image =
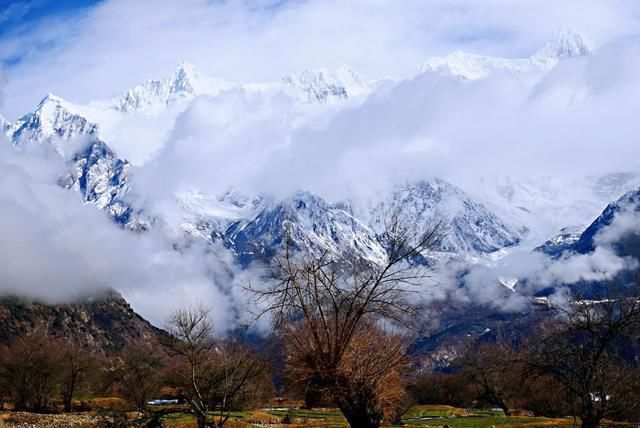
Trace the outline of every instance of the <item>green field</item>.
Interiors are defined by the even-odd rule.
[[[413,406],[403,417],[403,426],[440,427],[447,426],[453,428],[528,427],[549,427],[572,426],[572,421],[568,419],[555,419],[528,417],[506,417],[501,412],[461,409],[448,406]],[[342,428],[347,426],[345,420],[338,409],[320,409],[306,410],[295,408],[289,409],[267,409],[254,411],[233,413],[227,424],[231,427],[240,427],[260,425],[284,425],[283,422],[292,427],[309,427]],[[168,427],[188,427],[193,423],[193,416],[182,413],[167,415],[162,422]]]
[[[508,417],[499,412],[489,410],[465,409],[439,405],[412,406],[404,416],[402,426],[409,427],[487,428],[564,427],[574,426],[571,418],[557,419],[538,417]],[[225,426],[229,428],[244,428],[260,426],[288,427],[295,428],[299,427],[346,428],[347,425],[339,410],[332,408],[307,410],[285,407],[276,409],[262,409],[232,413]],[[94,427],[99,425],[100,417],[96,412],[81,412],[69,414],[43,414],[0,411],[0,428],[4,422],[7,426],[79,426]],[[155,412],[168,412],[161,417],[162,426],[168,428],[196,428],[195,420],[186,405],[177,405],[150,409]],[[638,426],[633,424],[608,424],[602,425],[607,427]],[[128,416],[136,419],[136,413],[132,412]]]

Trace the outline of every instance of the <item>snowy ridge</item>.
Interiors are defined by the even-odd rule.
[[[183,62],[178,67],[170,76],[159,80],[148,80],[139,85],[112,99],[108,103],[115,109],[126,113],[135,112],[156,113],[169,105],[187,101],[198,95],[216,95],[221,91],[233,88],[235,84],[205,76],[201,73],[191,64]]]
[[[348,66],[343,65],[334,70],[324,68],[316,70],[308,70],[287,76],[282,79],[282,83],[298,93],[294,95],[298,100],[308,103],[334,103],[347,98],[368,94],[372,90],[372,86],[360,75]]]
[[[420,66],[420,73],[438,73],[470,80],[481,79],[496,73],[509,73],[520,74],[539,73],[548,71],[557,65],[562,59],[587,55],[591,52],[579,34],[570,28],[565,28],[556,33],[542,48],[529,57],[523,58],[511,59],[479,55],[462,51],[456,51],[448,56],[430,58]]]
[[[549,240],[536,249],[554,257],[558,257],[571,253],[585,254],[594,251],[596,244],[596,238],[599,234],[607,231],[617,217],[623,213],[640,219],[640,187],[626,193],[606,206],[599,216],[587,227],[577,231],[571,231],[563,230],[561,234]],[[631,223],[615,238],[614,247],[619,246],[619,242],[627,241],[623,252],[628,253],[630,249],[632,254],[640,256],[640,243],[633,243],[634,235],[640,238],[640,220],[636,220],[636,224]]]
[[[107,106],[126,113],[139,112],[150,114],[158,113],[170,105],[186,102],[199,95],[217,96],[223,91],[235,89],[251,93],[257,93],[282,90],[301,103],[334,103],[347,98],[362,95],[371,91],[371,87],[362,77],[349,67],[344,65],[334,70],[330,69],[308,70],[284,77],[280,82],[260,83],[247,83],[231,82],[206,76],[200,72],[191,64],[184,62],[167,78],[156,80],[149,80],[104,103]]]
[[[560,257],[572,249],[575,244],[579,241],[581,234],[580,232],[571,232],[563,229],[560,234],[552,238],[533,250],[535,251],[539,251],[553,258],[558,258]]]
[[[163,79],[149,80],[110,99],[93,101],[84,105],[75,104],[49,93],[33,111],[21,117],[12,125],[5,119],[0,117],[0,126],[16,145],[21,141],[33,141],[42,142],[55,136],[61,139],[66,140],[85,135],[97,136],[109,143],[108,132],[117,129],[119,123],[128,116],[135,113],[153,116],[163,112],[173,105],[186,105],[197,96],[204,95],[215,97],[224,91],[237,90],[250,94],[273,94],[282,91],[299,104],[334,104],[348,98],[366,95],[372,90],[369,84],[358,74],[347,66],[342,66],[334,70],[329,69],[311,70],[288,76],[277,82],[263,83],[234,83],[206,76],[199,72],[192,64],[182,62],[171,75]]]

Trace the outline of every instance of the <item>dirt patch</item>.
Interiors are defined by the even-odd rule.
[[[86,428],[96,427],[100,420],[97,416],[88,414],[40,414],[21,412],[9,413],[0,415],[0,419],[7,428],[55,428],[88,427]]]

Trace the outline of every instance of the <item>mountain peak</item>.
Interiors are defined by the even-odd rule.
[[[8,131],[15,145],[28,141],[34,141],[43,142],[51,137],[56,136],[66,140],[81,135],[95,135],[98,130],[97,124],[91,122],[79,112],[76,106],[62,98],[50,93],[43,98],[34,111],[19,118]]]
[[[111,100],[115,109],[125,112],[137,112],[154,113],[160,111],[170,105],[191,99],[196,96],[206,94],[216,94],[224,89],[231,88],[231,84],[225,81],[208,77],[202,74],[193,64],[183,61],[176,68],[170,76],[160,79],[150,79],[127,91],[122,95]]]
[[[181,92],[186,92],[191,94],[195,94],[198,92],[196,88],[198,81],[203,79],[204,77],[193,64],[182,61],[174,72],[170,79],[171,83],[170,91],[174,93]]]
[[[534,57],[541,58],[555,58],[560,59],[588,55],[590,50],[579,33],[570,27],[562,27],[547,41],[545,45],[534,54]]]
[[[62,98],[57,96],[51,93],[48,93],[40,102],[38,105],[38,108],[50,103],[61,104],[65,102],[66,101]]]
[[[178,65],[175,71],[176,75],[177,73],[194,74],[198,74],[200,73],[197,69],[195,65],[186,61],[181,61]]]

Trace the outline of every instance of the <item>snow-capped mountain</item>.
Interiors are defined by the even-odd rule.
[[[598,244],[598,238],[607,245],[612,245],[621,255],[633,255],[640,258],[640,188],[628,192],[616,200],[608,204],[599,216],[587,227],[579,231],[565,232],[551,239],[536,249],[554,257],[565,255],[572,253],[584,254],[592,252]],[[611,228],[615,221],[621,222],[613,231]]]
[[[33,111],[23,116],[12,124],[2,118],[0,126],[16,145],[21,141],[44,141],[54,137],[65,140],[84,135],[97,136],[113,147],[126,146],[127,142],[117,141],[117,146],[113,140],[118,133],[118,128],[133,114],[153,116],[163,113],[173,106],[181,107],[163,120],[170,122],[196,97],[202,95],[215,97],[228,90],[235,90],[248,95],[263,95],[267,97],[282,92],[299,105],[316,104],[335,104],[346,99],[363,96],[371,92],[372,88],[364,78],[347,66],[330,69],[308,70],[287,76],[276,82],[258,83],[229,82],[204,75],[191,64],[183,62],[166,78],[149,80],[107,100],[98,100],[83,104],[76,104],[49,93]]]
[[[106,209],[127,192],[128,188],[128,179],[127,172],[129,166],[128,162],[118,159],[108,146],[99,140],[90,143],[87,147],[73,155],[70,160],[71,170],[67,176],[63,177],[61,182],[64,187],[72,189],[82,194],[84,201],[93,203],[100,209]]]
[[[442,220],[444,236],[437,250],[445,254],[489,253],[518,243],[525,230],[512,230],[485,207],[469,198],[462,190],[442,180],[430,180],[400,186],[383,202],[369,202],[354,206],[350,201],[332,204],[318,196],[307,192],[298,192],[287,198],[277,200],[267,195],[251,197],[232,192],[218,198],[211,198],[196,191],[181,195],[179,201],[187,214],[181,226],[190,235],[212,241],[221,240],[236,253],[243,265],[255,260],[267,260],[281,249],[287,236],[291,236],[296,248],[315,253],[327,250],[335,254],[357,254],[373,261],[381,260],[385,253],[382,235],[386,215],[390,212],[397,214],[412,227],[429,226],[433,220]]]
[[[392,194],[390,200],[378,204],[374,209],[372,220],[373,227],[379,230],[384,223],[384,216],[391,212],[398,213],[417,229],[434,221],[442,221],[444,236],[440,245],[440,251],[454,253],[468,252],[479,253],[488,253],[517,244],[527,231],[522,225],[520,230],[510,227],[482,204],[473,200],[459,188],[443,180],[434,179],[429,181],[424,180],[399,186]]]
[[[446,56],[431,58],[424,62],[420,68],[420,73],[430,73],[434,72],[471,80],[481,79],[496,73],[510,73],[521,74],[538,73],[548,71],[558,64],[562,59],[587,55],[591,52],[579,34],[570,28],[565,28],[556,33],[542,48],[529,57],[513,59],[487,56],[458,51]]]
[[[306,70],[299,73],[286,76],[277,82],[257,83],[249,83],[231,82],[207,76],[198,71],[194,65],[184,62],[169,76],[162,79],[149,80],[105,102],[95,102],[95,106],[102,104],[106,107],[127,113],[136,112],[151,114],[161,112],[168,106],[189,101],[198,95],[217,96],[223,91],[233,89],[253,93],[284,91],[297,101],[305,104],[320,103],[334,103],[348,98],[368,94],[372,88],[363,77],[346,65],[333,69]]]
[[[209,77],[202,74],[190,63],[182,62],[170,76],[162,79],[148,80],[118,96],[111,99],[109,104],[119,111],[128,113],[133,112],[156,113],[170,105],[187,101],[198,95],[216,95],[221,91],[233,88],[235,84],[222,80]]]
[[[560,235],[535,249],[556,259],[592,253],[598,248],[610,249],[621,259],[613,266],[599,269],[598,279],[582,281],[572,286],[572,290],[576,292],[584,298],[591,299],[611,298],[606,293],[609,288],[606,283],[616,286],[618,292],[623,292],[625,288],[631,286],[631,291],[637,283],[640,264],[640,188],[636,188],[610,203],[590,225],[580,233],[571,233]]]
[[[92,204],[103,210],[117,223],[131,230],[145,230],[149,228],[149,221],[140,212],[136,212],[129,202],[124,199],[129,190],[129,162],[119,159],[111,149],[102,141],[96,139],[71,156],[68,162],[70,167],[68,174],[60,178],[60,185],[68,189],[72,189],[80,194],[84,202]]]
[[[258,259],[266,260],[284,247],[286,237],[290,237],[294,246],[298,249],[317,254],[323,251],[328,251],[334,254],[356,254],[373,261],[383,260],[385,252],[372,230],[344,209],[330,204],[321,198],[308,192],[299,192],[290,197],[278,202],[267,202],[254,218],[233,222],[222,234],[225,241],[240,258],[241,262],[245,263]]]
[[[579,240],[581,236],[581,232],[575,231],[562,230],[560,234],[550,239],[534,250],[535,251],[539,251],[555,259],[556,259],[564,255],[572,249]]]
[[[190,235],[207,241],[222,240],[245,261],[270,255],[282,245],[285,229],[289,228],[298,246],[313,251],[323,248],[338,252],[357,252],[371,259],[379,259],[385,251],[375,236],[380,232],[385,210],[396,209],[418,227],[434,217],[443,219],[446,234],[439,250],[448,253],[489,253],[521,243],[525,237],[536,240],[536,246],[553,236],[564,226],[583,227],[602,209],[603,201],[609,201],[638,180],[640,176],[632,174],[614,174],[610,176],[594,178],[585,185],[544,179],[514,180],[508,178],[495,182],[488,182],[471,192],[441,180],[420,181],[399,186],[386,200],[372,202],[367,206],[354,206],[349,202],[332,204],[315,195],[302,191],[279,201],[268,195],[243,195],[232,191],[218,198],[210,197],[196,190],[176,196],[184,214],[184,220],[178,227]],[[137,230],[149,227],[149,223],[132,204],[129,196],[131,165],[119,151],[122,146],[111,142],[109,130],[118,129],[125,119],[132,121],[160,114],[178,106],[174,116],[160,117],[171,122],[198,95],[207,95],[214,98],[225,91],[235,90],[262,96],[285,93],[298,106],[312,104],[334,108],[336,103],[367,95],[377,87],[346,66],[330,69],[307,70],[270,83],[234,83],[205,76],[192,65],[184,62],[166,78],[147,81],[112,98],[78,105],[52,95],[46,96],[35,109],[12,124],[0,121],[16,145],[29,142],[63,141],[83,137],[87,140],[80,152],[65,154],[71,172],[61,179],[62,186],[79,191],[84,201],[106,211],[116,222]],[[517,59],[496,58],[460,53],[428,60],[422,72],[443,72],[471,80],[506,71],[520,73],[548,71],[562,59],[589,54],[581,36],[569,29],[555,35],[545,46],[529,58]],[[541,219],[550,224],[546,216],[562,219],[562,224],[552,224],[551,229],[537,229],[537,222]],[[575,238],[569,232],[555,244],[563,245]],[[125,144],[134,144],[130,137]]]
[[[49,94],[38,104],[34,111],[23,116],[14,123],[8,131],[15,145],[22,143],[35,142],[41,143],[54,137],[64,140],[67,140],[81,136],[98,136],[98,126],[81,115],[76,106],[59,97]]]

